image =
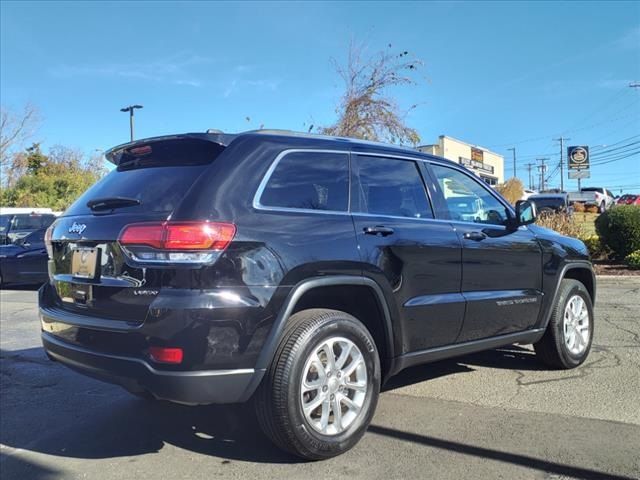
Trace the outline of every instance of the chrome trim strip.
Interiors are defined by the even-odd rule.
[[[405,302],[404,307],[417,307],[435,305],[440,305],[454,303],[465,303],[466,299],[462,293],[456,292],[454,293],[445,293],[425,295],[414,297]]]
[[[63,348],[94,356],[124,361],[133,362],[141,364],[148,369],[151,373],[155,375],[177,377],[190,377],[213,376],[236,375],[243,375],[256,373],[254,369],[237,369],[215,370],[185,371],[162,371],[154,368],[142,359],[111,354],[99,353],[61,341],[46,332],[41,333],[47,342],[51,343]],[[95,367],[78,362],[63,355],[58,354],[54,352],[48,352],[55,357],[61,359],[61,361],[71,363],[81,368],[95,369]]]

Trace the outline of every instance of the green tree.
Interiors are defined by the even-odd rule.
[[[105,173],[101,158],[95,157],[85,157],[81,152],[60,146],[52,147],[47,155],[42,152],[38,144],[34,144],[23,153],[21,163],[26,166],[26,172],[17,179],[15,184],[0,191],[0,202],[3,206],[26,207],[49,207],[55,210],[64,210],[78,197]]]

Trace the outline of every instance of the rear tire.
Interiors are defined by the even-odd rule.
[[[266,435],[280,448],[308,460],[326,459],[344,453],[355,445],[364,434],[375,412],[380,388],[380,363],[375,343],[366,327],[354,317],[341,311],[321,309],[311,309],[296,313],[290,319],[270,367],[266,373],[254,400],[259,424]]]
[[[579,366],[586,360],[592,344],[594,328],[594,318],[591,298],[586,288],[581,282],[571,279],[563,279],[560,285],[557,298],[545,333],[541,340],[534,344],[536,354],[542,362],[551,367],[559,369],[570,369]]]

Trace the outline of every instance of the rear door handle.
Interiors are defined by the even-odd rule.
[[[391,235],[394,233],[394,229],[389,227],[379,226],[368,226],[370,227],[365,227],[363,230],[365,234],[372,235],[380,235],[384,237],[385,236]]]
[[[463,239],[478,241],[484,240],[487,236],[484,233],[476,231],[471,231],[473,232],[465,232],[463,236],[465,238]]]

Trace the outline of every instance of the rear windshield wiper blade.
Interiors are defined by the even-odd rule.
[[[122,197],[108,197],[104,198],[99,198],[91,200],[86,203],[87,207],[94,211],[101,210],[105,210],[123,207],[135,206],[141,204],[140,200],[134,198]]]

